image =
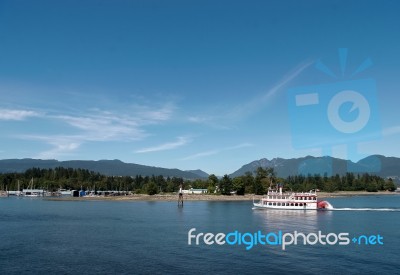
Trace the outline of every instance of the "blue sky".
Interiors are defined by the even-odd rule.
[[[95,160],[114,159],[147,165],[183,169],[199,169],[219,175],[233,172],[248,162],[262,158],[314,156],[329,155],[357,160],[369,154],[380,154],[400,157],[399,88],[400,47],[398,1],[115,1],[0,1],[0,158],[35,158],[64,160],[79,159]],[[365,96],[369,103],[370,119],[363,131],[326,138],[332,124],[326,120],[329,101],[336,93],[350,88],[344,84],[359,79],[374,79],[373,97]],[[336,88],[320,97],[318,109],[298,109],[290,105],[293,88],[319,95],[318,84]],[[344,121],[352,123],[363,110],[351,107],[351,101],[343,104],[338,112]],[[338,49],[348,48],[343,74]],[[368,58],[371,66],[355,75],[351,75]],[[318,62],[324,64],[336,77],[331,76],[316,68]],[[321,118],[309,123],[307,118]],[[317,142],[307,142],[308,137]]]

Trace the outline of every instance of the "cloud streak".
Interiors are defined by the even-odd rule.
[[[31,117],[37,117],[41,116],[41,114],[35,111],[26,110],[8,109],[0,109],[0,120],[4,120],[21,121]]]
[[[41,116],[44,122],[55,122],[62,127],[52,129],[58,134],[40,134],[36,135],[32,134],[22,134],[16,137],[26,140],[40,141],[49,145],[51,149],[39,153],[39,158],[55,158],[61,155],[68,155],[79,149],[82,144],[89,142],[108,142],[115,141],[126,142],[140,140],[150,135],[146,130],[146,126],[155,124],[164,123],[170,119],[174,111],[174,107],[172,103],[167,103],[162,106],[133,105],[131,108],[119,110],[106,110],[94,109],[76,114],[67,114],[51,112],[46,112],[40,113],[29,111],[12,112],[7,109],[3,109],[0,118],[6,119],[21,120],[31,116]],[[181,146],[188,142],[188,138],[179,138],[177,142],[170,144],[164,144],[164,147],[156,148],[147,148],[148,150],[153,149],[168,149],[168,147]],[[75,133],[73,134],[65,134],[66,131]],[[64,127],[66,126],[72,128],[72,130]]]
[[[383,137],[384,136],[389,136],[393,135],[400,134],[400,126],[391,126],[393,127],[389,127],[382,130]]]
[[[179,147],[183,146],[189,143],[191,141],[186,137],[178,137],[178,140],[173,142],[170,142],[159,145],[153,147],[149,147],[137,150],[136,153],[146,153],[162,151],[175,149]]]
[[[242,143],[234,146],[228,147],[227,147],[220,149],[211,150],[198,153],[182,158],[181,160],[189,160],[196,159],[209,156],[215,155],[225,151],[229,151],[243,148],[248,147],[252,147],[253,145],[254,144],[246,143]]]
[[[315,62],[312,61],[302,63],[293,69],[280,80],[265,93],[254,98],[240,105],[231,107],[229,111],[222,112],[218,109],[218,113],[223,113],[223,115],[193,115],[188,117],[188,121],[192,123],[204,124],[223,129],[227,129],[226,121],[233,121],[240,120],[254,113],[271,101],[276,94],[283,88],[287,85],[297,77],[307,68]]]
[[[63,115],[59,116],[54,116],[55,119],[81,131],[86,141],[121,141],[136,140],[144,138],[147,135],[136,120],[121,116],[117,116],[112,114],[106,115],[98,115],[76,116],[67,116]]]
[[[81,146],[81,144],[72,142],[63,144],[54,142],[52,144],[54,145],[52,149],[45,151],[42,152],[37,155],[36,158],[43,159],[52,159],[61,156],[71,155],[70,154]]]
[[[40,153],[32,157],[43,159],[51,159],[55,158],[59,156],[63,156],[70,155],[80,147],[83,142],[84,138],[81,136],[68,136],[58,135],[54,136],[34,135],[22,135],[17,138],[28,140],[43,142],[53,147]]]

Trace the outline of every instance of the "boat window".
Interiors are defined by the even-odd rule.
[[[295,203],[295,206],[298,206],[298,203]]]

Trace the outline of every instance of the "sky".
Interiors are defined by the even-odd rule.
[[[330,155],[357,161],[370,154],[400,157],[400,103],[399,82],[400,54],[399,15],[400,5],[399,1],[206,1],[143,0],[121,1],[40,1],[0,1],[0,159],[29,158],[68,160],[88,160],[117,159],[127,162],[182,170],[199,169],[219,175],[232,173],[245,164],[263,158],[287,158]]]

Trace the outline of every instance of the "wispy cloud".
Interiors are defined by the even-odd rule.
[[[384,136],[389,136],[393,135],[400,134],[400,126],[391,126],[393,127],[389,127],[382,130],[383,137]]]
[[[292,81],[306,69],[314,63],[314,61],[308,61],[299,65],[291,71],[286,75],[278,82],[271,88],[268,91],[263,97],[263,101],[268,100],[273,96],[280,90]]]
[[[182,158],[181,160],[188,160],[195,159],[203,157],[210,156],[218,154],[218,153],[222,151],[220,150],[209,150],[211,151],[206,151],[198,153]]]
[[[146,130],[146,126],[165,122],[171,118],[174,110],[174,105],[169,102],[161,106],[134,105],[127,109],[109,110],[93,109],[75,114],[68,114],[42,111],[41,118],[44,120],[56,122],[61,126],[68,126],[73,128],[66,130],[65,127],[52,129],[61,132],[54,134],[21,134],[17,137],[23,139],[43,142],[49,145],[50,149],[39,153],[38,157],[43,158],[55,158],[58,156],[68,155],[75,151],[83,144],[89,142],[123,141],[121,142],[140,140],[150,135]],[[181,138],[173,144],[165,144],[166,151],[170,145],[170,147],[183,145],[183,143],[188,142],[188,138]],[[19,112],[20,119],[30,116],[40,116],[37,112],[27,113]],[[10,117],[12,113],[8,111],[8,116],[4,115],[4,117]],[[75,134],[65,134],[72,131]],[[158,149],[156,148],[146,148],[149,149]]]
[[[278,92],[292,81],[311,65],[313,64],[313,61],[308,61],[299,65],[286,74],[286,75],[265,92],[265,93],[253,98],[248,101],[236,106],[232,106],[227,110],[223,112],[218,107],[218,114],[214,115],[210,115],[210,111],[206,116],[202,115],[193,115],[188,117],[189,122],[209,125],[214,127],[226,129],[227,128],[226,121],[234,121],[242,119],[256,112],[270,102],[273,98]],[[223,115],[219,114],[223,113]]]
[[[186,137],[178,137],[177,141],[171,142],[166,143],[152,147],[149,147],[137,150],[136,153],[143,153],[156,152],[160,151],[171,150],[185,145],[189,143],[191,141]]]
[[[79,148],[81,144],[79,143],[75,143],[71,143],[63,144],[55,143],[53,148],[49,150],[45,151],[42,152],[37,155],[36,158],[43,159],[51,159],[56,158],[62,156],[66,156],[71,155],[72,152]]]
[[[0,120],[10,120],[19,121],[24,120],[30,117],[37,117],[41,115],[41,114],[35,111],[28,110],[8,109],[0,109]]]
[[[20,135],[19,138],[28,140],[37,141],[49,144],[52,148],[39,153],[32,157],[43,159],[49,159],[56,158],[60,156],[66,156],[70,155],[80,147],[83,142],[83,136],[66,136],[60,135],[54,136],[32,135]]]
[[[136,116],[140,122],[145,123],[152,123],[166,121],[170,119],[175,109],[175,106],[171,103],[170,102],[160,107],[154,107],[136,105],[132,106],[132,110],[133,109]]]
[[[62,115],[52,117],[55,119],[65,123],[81,131],[85,140],[90,141],[110,141],[137,140],[146,136],[145,130],[141,128],[136,120],[125,117],[112,114],[96,114],[98,115],[75,116],[68,116]]]
[[[181,160],[190,160],[199,158],[204,157],[215,155],[225,151],[229,151],[253,146],[253,144],[247,143],[242,143],[234,146],[218,149],[210,150],[198,153],[182,158]]]

